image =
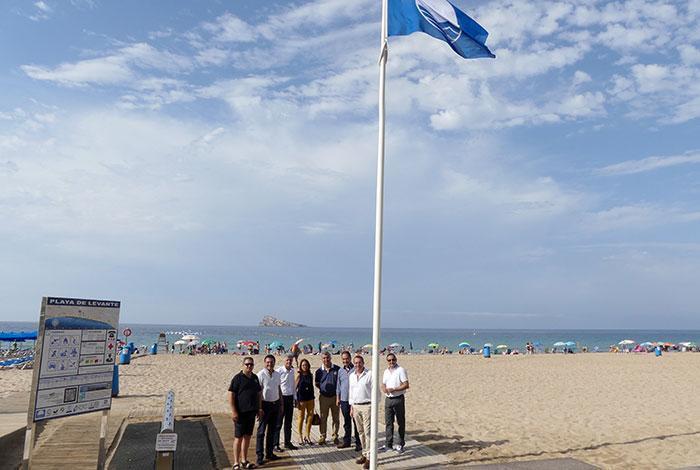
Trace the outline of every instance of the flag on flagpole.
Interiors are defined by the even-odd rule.
[[[489,33],[469,16],[454,6],[447,0],[389,0],[388,17],[388,36],[395,36],[408,35],[414,32],[421,31],[445,42],[458,54],[465,58],[496,58],[485,44]]]

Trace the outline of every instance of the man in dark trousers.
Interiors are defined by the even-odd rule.
[[[386,443],[382,450],[394,450],[400,454],[404,452],[405,440],[405,394],[409,387],[409,383],[407,373],[405,369],[398,365],[395,353],[389,353],[386,357],[388,367],[384,372],[381,386],[381,390],[385,395],[385,435]],[[398,425],[398,433],[399,441],[397,445],[394,445],[394,418]]]
[[[344,350],[341,355],[342,366],[339,370],[339,374],[337,390],[337,402],[344,419],[344,435],[341,443],[338,448],[347,448],[351,446],[352,433],[354,428],[355,442],[355,450],[361,452],[362,448],[356,424],[350,414],[349,393],[349,376],[355,371],[352,364],[350,352]]]
[[[319,391],[320,424],[319,429],[320,436],[319,443],[321,445],[325,444],[327,431],[327,420],[329,412],[332,416],[332,422],[333,428],[332,432],[333,442],[337,446],[339,443],[338,435],[339,427],[339,408],[337,400],[337,388],[339,372],[339,367],[331,363],[331,354],[326,351],[322,353],[322,366],[315,373],[315,384]]]
[[[275,430],[279,414],[282,413],[283,404],[282,399],[280,374],[275,369],[275,357],[269,354],[264,359],[265,367],[256,374],[258,378],[262,389],[262,416],[259,421],[256,444],[257,464],[262,465],[265,459],[272,461],[277,460],[281,458],[273,453]]]
[[[284,452],[280,445],[280,439],[282,432],[282,428],[284,428],[284,449],[296,450],[298,448],[291,442],[293,413],[295,406],[294,402],[295,396],[295,370],[292,364],[295,358],[294,354],[291,353],[286,356],[284,365],[277,368],[277,372],[280,374],[283,405],[283,413],[279,415],[276,427],[275,450],[279,452]]]
[[[242,371],[233,377],[227,395],[232,414],[232,419],[234,423],[234,468],[250,468],[251,464],[247,460],[247,456],[256,416],[262,418],[261,387],[258,377],[253,372],[254,360],[250,357],[244,357]]]

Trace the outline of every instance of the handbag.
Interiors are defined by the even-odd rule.
[[[320,417],[318,413],[314,412],[311,422],[312,426],[319,426],[321,422],[321,421]]]

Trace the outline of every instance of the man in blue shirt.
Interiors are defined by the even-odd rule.
[[[351,354],[347,351],[343,351],[341,355],[343,366],[339,371],[337,393],[337,402],[343,415],[344,423],[344,431],[343,442],[337,447],[341,449],[350,447],[353,428],[355,437],[355,451],[361,451],[362,449],[360,440],[356,425],[350,414],[349,393],[349,377],[354,371],[351,361]]]
[[[329,411],[331,412],[333,429],[332,434],[334,445],[339,445],[338,433],[339,427],[339,407],[337,397],[337,390],[339,371],[339,367],[332,364],[330,352],[322,352],[322,366],[315,373],[315,384],[319,391],[320,424],[319,429],[320,436],[319,441],[320,445],[325,444],[327,431],[327,422]]]

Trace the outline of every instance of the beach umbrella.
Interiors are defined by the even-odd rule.
[[[374,346],[371,344],[365,344],[363,347],[363,349],[370,349]]]
[[[469,348],[470,346],[470,344],[466,342],[462,342],[457,346],[460,348]]]
[[[176,345],[183,345],[187,344],[187,341],[182,340],[178,340],[173,343]]]
[[[186,334],[180,339],[187,341],[191,341],[200,340],[198,339],[200,338],[195,335],[190,334]]]
[[[559,341],[559,342],[554,343],[553,346],[554,347],[562,347],[566,346],[566,343],[564,342]]]
[[[217,342],[213,339],[210,338],[208,339],[203,340],[201,344],[209,346],[214,344]]]
[[[501,344],[497,346],[496,347],[497,351],[499,349],[508,349],[508,345],[502,344]]]
[[[390,344],[389,347],[393,348],[397,348],[403,346],[399,343],[395,343],[397,342]]]
[[[626,339],[619,342],[618,345],[630,345],[635,344],[635,341],[628,339]]]
[[[486,343],[485,342],[484,347],[487,347],[492,348],[493,347],[492,343]]]
[[[688,348],[693,348],[697,347],[697,344],[693,342],[682,342],[678,345]]]
[[[302,338],[301,338],[299,339],[292,344],[297,345],[298,345],[303,341],[305,340]]]
[[[282,347],[284,347],[283,343],[282,343],[278,341],[274,341],[269,345],[271,349],[276,349]]]
[[[575,348],[577,347],[576,343],[572,341],[567,341],[569,342],[564,343],[565,346],[569,348]]]
[[[439,347],[439,344],[437,343],[429,343],[428,346],[429,347],[433,349],[435,349]]]
[[[195,346],[199,344],[200,343],[196,340],[194,340],[190,341],[187,345],[188,347],[193,346]]]

